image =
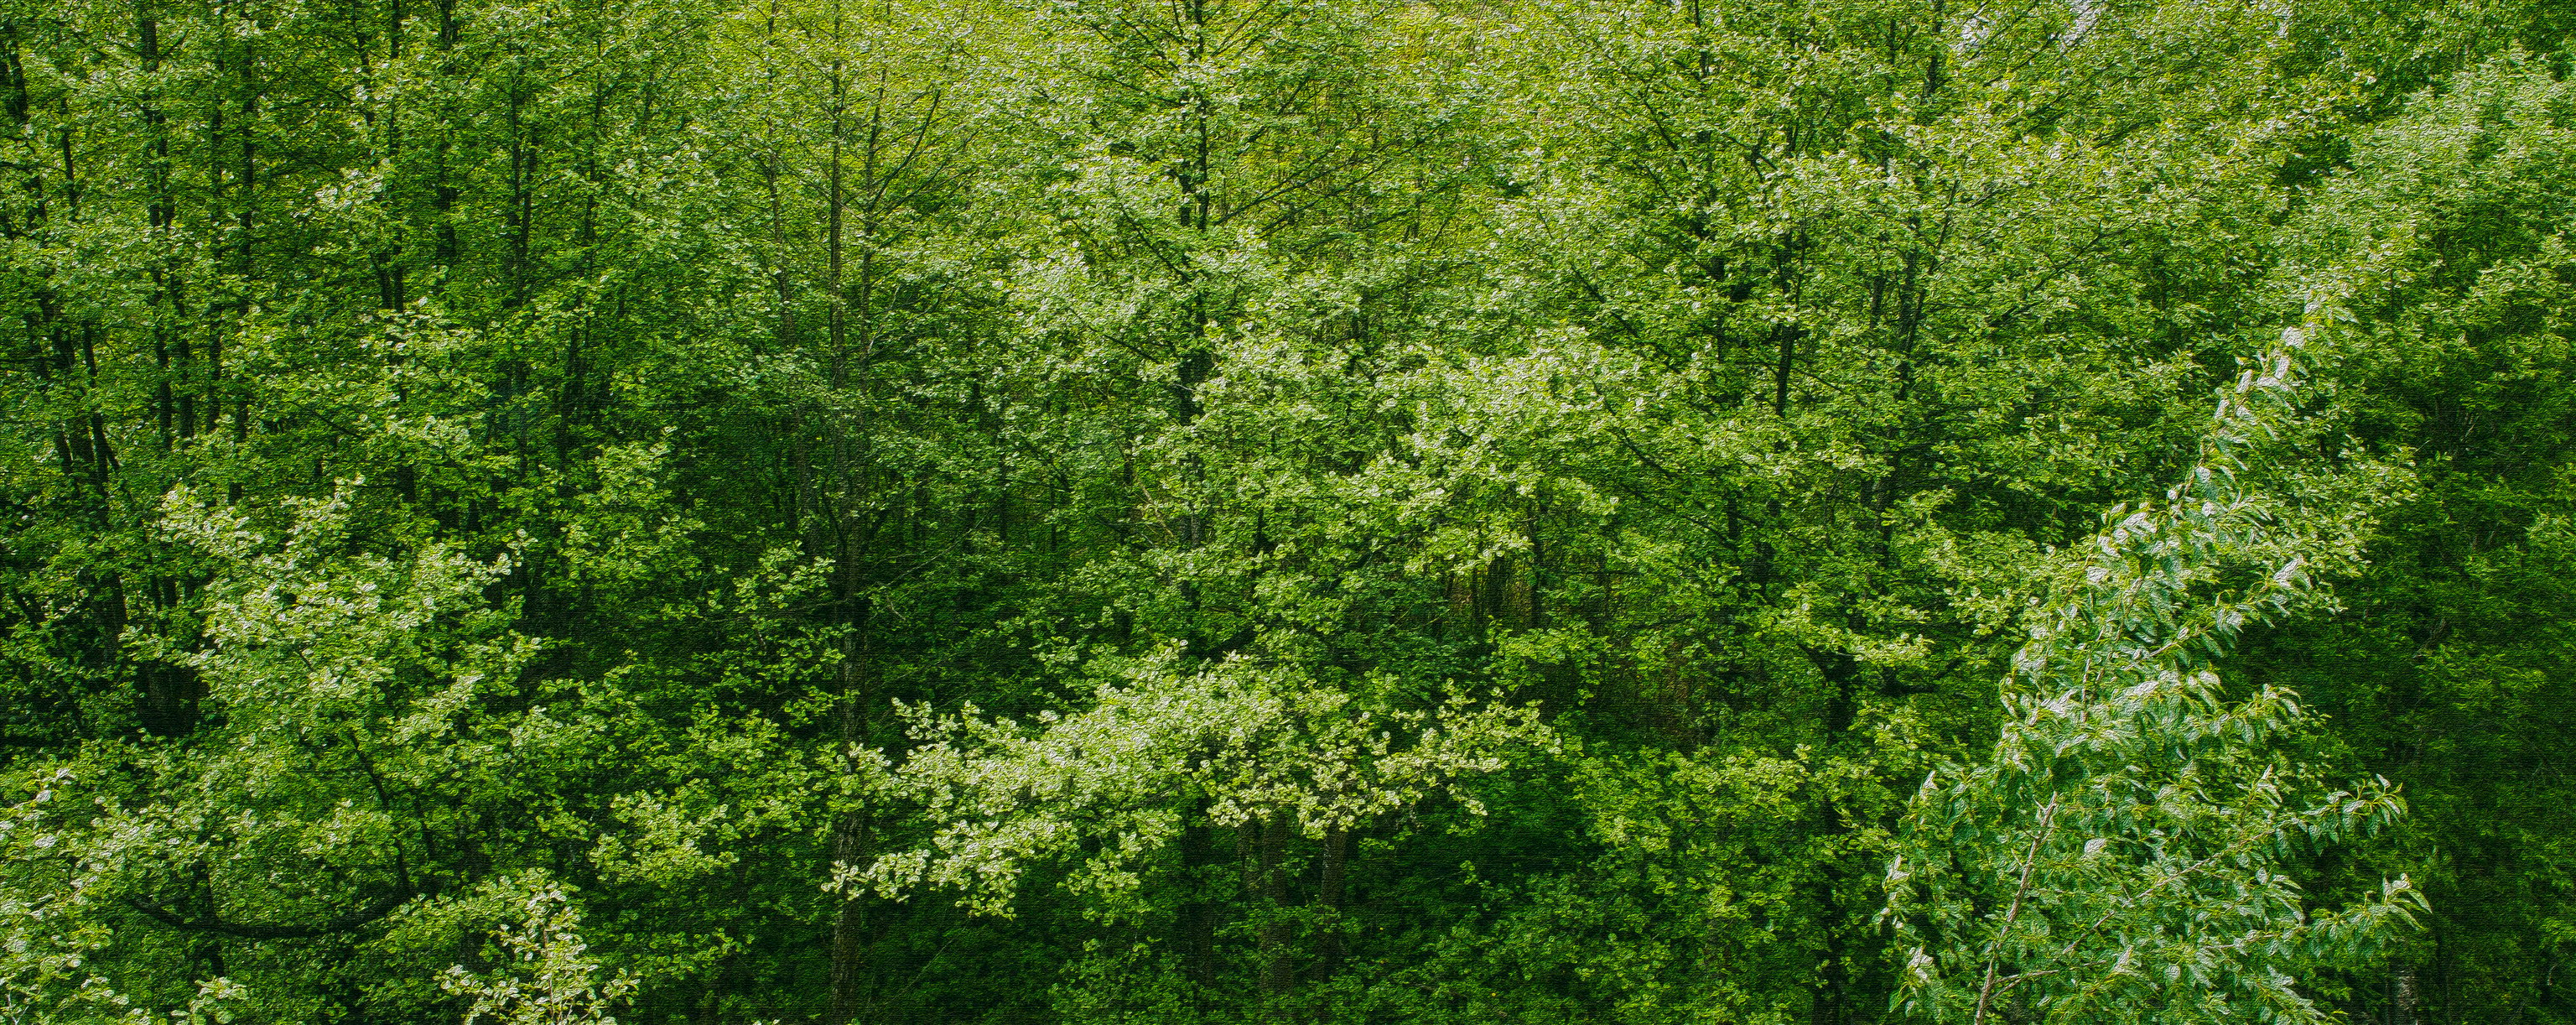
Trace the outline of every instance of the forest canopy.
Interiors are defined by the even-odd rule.
[[[40,1023],[1740,1023],[2576,1023],[2576,89],[2560,0],[0,0],[0,1021]]]

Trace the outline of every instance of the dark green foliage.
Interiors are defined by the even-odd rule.
[[[2388,842],[2335,866],[2352,877],[2411,872],[2433,903],[2426,929],[2404,945],[2388,972],[2353,976],[2351,1000],[2380,1014],[2412,1013],[2427,1021],[2565,1021],[2576,1017],[2576,995],[2557,976],[2568,949],[2571,807],[2561,769],[2570,756],[2564,724],[2576,706],[2564,669],[2573,594],[2563,578],[2569,550],[2571,424],[2569,301],[2576,277],[2565,248],[2576,219],[2576,99],[2546,59],[2516,53],[2465,71],[2388,123],[2356,137],[2353,172],[2324,194],[2301,228],[2326,253],[2342,253],[2366,286],[2352,300],[2371,341],[2350,376],[2367,394],[2354,403],[2356,442],[2412,456],[2421,486],[2386,512],[2366,573],[2344,589],[2347,613],[2282,632],[2249,656],[2248,668],[2303,692],[2334,719],[2310,742],[2342,764],[2384,774],[2406,788],[2413,811]]]

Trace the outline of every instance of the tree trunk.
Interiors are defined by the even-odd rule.
[[[1319,868],[1317,903],[1320,912],[1316,945],[1317,959],[1309,977],[1318,982],[1328,980],[1337,972],[1344,953],[1344,929],[1341,919],[1346,900],[1346,885],[1350,832],[1343,828],[1333,828],[1325,833]]]
[[[1262,825],[1258,845],[1260,905],[1264,915],[1257,934],[1262,964],[1260,988],[1265,1004],[1275,1006],[1277,999],[1285,995],[1294,983],[1291,950],[1292,926],[1283,916],[1287,903],[1287,881],[1284,877],[1283,868],[1291,828],[1289,813],[1278,810]]]

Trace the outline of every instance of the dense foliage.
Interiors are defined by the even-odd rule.
[[[2576,110],[2566,5],[2550,1],[1513,0],[0,0],[0,1020],[11,1022],[905,1022],[2576,1023],[2576,585]]]

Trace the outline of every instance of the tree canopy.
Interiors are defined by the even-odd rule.
[[[2576,584],[2576,14],[2555,1],[1761,0],[0,0],[0,1021],[76,1023],[1635,1023],[2576,1023]]]

